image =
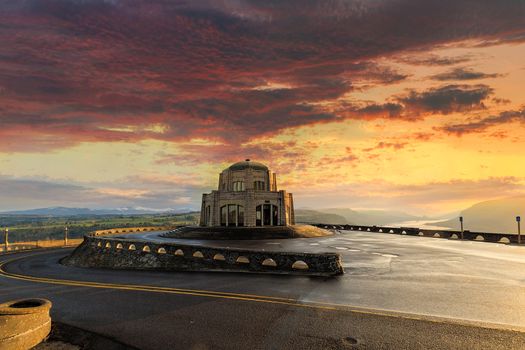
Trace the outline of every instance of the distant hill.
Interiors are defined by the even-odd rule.
[[[295,221],[298,223],[319,223],[342,224],[346,224],[347,220],[342,216],[334,214],[324,213],[319,211],[307,209],[295,209]]]
[[[500,199],[481,202],[474,205],[469,208],[462,211],[460,215],[464,217],[464,227],[466,230],[477,231],[500,232],[517,232],[517,225],[515,219],[518,215],[525,219],[525,196],[517,196]],[[451,228],[458,229],[459,225],[458,217],[454,219],[433,223],[433,225]],[[525,233],[525,224],[522,224],[523,230]]]
[[[372,210],[354,210],[346,208],[332,208],[330,209],[321,209],[320,212],[339,215],[343,217],[348,221],[346,223],[364,225],[382,225],[406,221],[419,220],[426,219],[398,211]]]
[[[70,216],[81,216],[104,215],[131,215],[152,214],[169,213],[174,214],[191,212],[192,210],[188,208],[182,208],[178,210],[169,209],[165,210],[160,210],[141,208],[124,208],[102,209],[77,208],[59,207],[50,207],[48,208],[41,208],[25,210],[2,212],[0,212],[0,215],[16,215],[39,216],[65,217]]]
[[[332,208],[330,209],[321,209],[317,210],[307,209],[297,209],[295,212],[296,222],[307,223],[349,224],[372,225],[382,225],[413,220],[422,220],[427,219],[396,211],[372,210],[354,210],[347,208]]]

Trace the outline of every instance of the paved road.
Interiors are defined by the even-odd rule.
[[[172,273],[86,269],[66,267],[58,264],[58,260],[69,253],[64,250],[0,255],[0,261],[18,259],[3,265],[4,275],[0,276],[0,300],[34,296],[48,297],[54,302],[53,317],[57,320],[116,338],[125,343],[145,349],[168,348],[219,349],[234,348],[275,349],[287,347],[301,349],[338,348],[389,348],[441,349],[462,348],[525,349],[525,333],[512,331],[506,329],[525,330],[525,247],[357,232],[346,232],[339,235],[317,239],[271,240],[257,243],[269,250],[333,250],[342,253],[346,271],[344,276],[330,279],[293,276],[277,276],[222,273]],[[217,242],[232,247],[254,246],[254,241]],[[453,321],[419,315],[431,315],[457,319]],[[162,239],[148,234],[148,239]]]
[[[480,242],[451,240],[355,231],[339,231],[343,233],[328,237],[303,239],[251,241],[216,241],[171,239],[160,237],[159,232],[130,235],[126,237],[164,242],[177,242],[220,247],[263,249],[270,251],[301,251],[320,252],[333,251],[342,254],[345,275],[332,281],[321,283],[308,279],[298,279],[292,283],[294,289],[299,287],[301,300],[308,301],[325,302],[406,312],[506,324],[525,327],[525,246],[506,245]],[[261,278],[259,282],[246,286],[247,292],[288,297],[290,290],[289,280],[276,282]],[[235,286],[224,291],[237,291]]]

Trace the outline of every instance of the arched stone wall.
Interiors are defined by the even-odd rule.
[[[120,269],[144,269],[178,271],[222,271],[304,275],[335,276],[344,273],[339,253],[324,253],[320,254],[308,253],[274,252],[216,248],[169,243],[158,243],[108,237],[92,236],[86,236],[83,243],[68,257],[63,262],[67,265],[83,267],[90,267]],[[134,246],[136,249],[116,249],[120,243],[124,247]]]
[[[446,230],[424,229],[408,227],[367,226],[365,225],[341,225],[319,224],[313,224],[311,225],[326,229],[339,230],[345,230],[360,231],[366,233],[380,233],[397,234],[440,238],[451,239],[479,241],[506,244],[518,244],[518,238],[517,234],[501,233],[492,233],[465,231]],[[524,237],[521,241],[525,241]]]

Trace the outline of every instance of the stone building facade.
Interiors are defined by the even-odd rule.
[[[200,221],[200,226],[232,226],[236,227],[275,226],[295,225],[293,199],[292,194],[282,190],[278,190],[276,174],[271,172],[268,167],[260,163],[248,160],[233,164],[222,172],[219,176],[218,189],[208,194],[203,194]]]

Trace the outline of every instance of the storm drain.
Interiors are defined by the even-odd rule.
[[[357,345],[359,343],[358,340],[352,337],[347,337],[343,339],[346,344],[353,345]]]

